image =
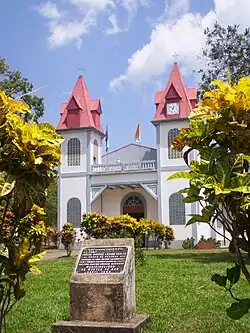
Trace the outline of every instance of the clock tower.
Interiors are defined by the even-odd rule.
[[[187,167],[182,157],[182,153],[174,150],[171,147],[172,142],[181,128],[189,127],[188,116],[197,103],[197,89],[193,88],[187,88],[184,82],[177,63],[174,63],[170,76],[165,89],[156,93],[155,98],[155,102],[156,110],[154,118],[152,122],[156,127],[157,147],[158,190],[158,212],[159,220],[164,224],[173,226],[176,235],[176,239],[182,239],[194,236],[192,232],[192,228],[185,229],[185,220],[188,221],[188,215],[194,212],[190,204],[184,204],[182,195],[177,192],[186,186],[185,180],[180,179],[171,181],[166,181],[171,174],[177,171],[187,170]],[[184,211],[185,218],[181,217],[173,220],[173,215],[178,215],[182,211]],[[171,205],[173,206],[172,209],[175,213],[171,214]],[[178,206],[183,207],[177,209]],[[186,237],[182,236],[186,234]]]

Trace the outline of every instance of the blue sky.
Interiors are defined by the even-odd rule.
[[[197,85],[198,78],[193,71],[204,65],[197,58],[204,44],[203,28],[212,26],[217,19],[222,25],[240,23],[243,28],[247,26],[250,4],[250,0],[78,0],[57,0],[45,1],[23,0],[7,0],[2,6],[2,14],[0,24],[2,35],[0,56],[4,57],[13,69],[18,69],[33,83],[35,88],[44,87],[39,93],[45,98],[46,109],[44,119],[56,126],[59,119],[59,109],[62,102],[67,99],[79,74],[83,74],[92,98],[101,98],[103,111],[102,124],[104,128],[108,123],[111,150],[133,141],[138,119],[141,123],[142,144],[155,145],[155,128],[150,122],[154,115],[155,109],[153,102],[155,92],[164,88],[174,59],[172,54],[176,53],[186,82],[189,86]]]

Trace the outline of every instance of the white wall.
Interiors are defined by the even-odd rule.
[[[91,147],[90,152],[90,160],[92,165],[93,163],[93,159],[94,145],[94,141],[96,140],[98,144],[98,154],[96,164],[101,164],[101,157],[102,151],[101,153],[102,145],[102,140],[100,135],[94,132],[91,132],[90,137],[90,143]]]
[[[136,189],[116,189],[110,190],[112,189],[106,189],[102,194],[92,205],[92,211],[101,212],[107,216],[121,215],[121,202],[124,196],[129,193],[139,193],[145,198],[146,202],[146,217],[150,219],[158,220],[157,205],[157,201],[149,194],[142,188]]]
[[[161,177],[162,211],[162,223],[166,225],[170,225],[169,216],[169,198],[171,194],[175,193],[184,188],[188,186],[188,181],[184,179],[179,179],[168,181],[167,182],[167,178],[174,172],[161,172]],[[192,237],[193,235],[192,226],[188,227],[184,225],[176,226],[174,225],[172,226],[175,232],[175,236],[176,240],[183,240],[187,238],[188,237]],[[191,204],[185,204],[186,222],[191,218],[187,215],[191,214]]]
[[[178,171],[183,171],[187,168],[183,158],[179,159],[168,159],[168,134],[169,130],[175,128],[179,129],[189,127],[188,120],[173,120],[175,121],[164,122],[160,123],[157,127],[158,153],[158,172],[160,173],[158,176],[158,182],[160,182],[160,187],[159,185],[161,200],[161,206],[158,208],[161,209],[161,222],[166,225],[170,225],[169,216],[169,197],[173,194],[186,187],[188,187],[188,181],[184,179],[179,179],[168,181],[167,182],[167,178],[172,174]],[[183,240],[194,235],[194,229],[196,226],[185,227],[185,225],[173,225],[176,240]],[[191,209],[191,204],[185,204],[186,223],[190,219]],[[166,172],[166,166],[169,169]]]
[[[63,225],[63,224],[67,222],[67,203],[70,198],[74,197],[78,198],[81,202],[81,215],[83,215],[86,211],[86,176],[84,177],[66,178],[62,178],[61,181],[60,207],[60,231]]]
[[[173,166],[180,165],[185,165],[185,163],[183,159],[168,159],[168,133],[171,129],[175,128],[179,129],[189,127],[188,120],[174,120],[176,121],[163,122],[159,124],[159,132],[160,130],[159,138],[160,139],[159,146],[161,147],[157,147],[160,149],[159,160],[159,162],[161,166],[166,166],[175,165]]]
[[[77,172],[86,172],[87,170],[87,134],[86,130],[82,129],[84,130],[73,130],[63,131],[59,133],[63,136],[64,140],[65,139],[64,141],[61,145],[61,172],[72,172],[70,173]],[[71,138],[78,138],[80,141],[81,145],[81,149],[80,166],[68,166],[67,150],[68,142]]]
[[[91,207],[91,211],[93,212],[102,213],[102,207],[103,193],[92,203]]]

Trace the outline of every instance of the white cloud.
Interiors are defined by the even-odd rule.
[[[103,10],[107,8],[105,7],[112,6],[110,7],[115,7],[113,0],[70,0],[71,3],[79,7],[88,7],[92,9],[101,10]]]
[[[123,30],[119,27],[116,15],[112,14],[111,16],[110,14],[109,20],[111,24],[112,27],[111,27],[106,30],[106,34],[108,34],[112,35],[120,33]]]
[[[249,25],[250,0],[214,0],[215,4],[216,13],[218,21],[223,25],[225,25],[240,24],[242,28],[248,27]]]
[[[129,82],[135,85],[150,81],[154,77],[159,75],[165,72],[167,66],[173,63],[173,53],[179,54],[178,60],[182,65],[186,73],[191,73],[192,70],[202,67],[198,57],[205,43],[204,28],[212,26],[216,21],[224,25],[233,24],[240,24],[244,27],[248,26],[250,7],[250,0],[214,0],[215,9],[203,16],[198,13],[188,13],[182,14],[180,18],[173,20],[173,16],[179,14],[181,10],[185,12],[188,7],[188,1],[182,0],[173,0],[174,7],[168,7],[171,15],[157,23],[151,33],[149,42],[140,49],[133,53],[128,60],[128,66],[126,71],[121,75],[113,79],[110,83],[110,89],[120,89],[125,82]]]
[[[62,16],[62,15],[59,11],[56,4],[53,3],[49,1],[48,2],[41,4],[37,9],[40,14],[48,19],[53,20],[59,20]]]
[[[96,24],[95,14],[91,12],[89,12],[84,18],[82,21],[75,21],[67,23],[58,23],[54,25],[53,22],[50,26],[50,35],[48,38],[48,42],[50,47],[52,48],[61,46],[75,39],[77,48],[80,48],[82,43],[82,35],[88,33],[90,27]]]
[[[131,13],[135,13],[138,9],[140,6],[145,7],[149,6],[150,2],[149,0],[121,0],[121,3],[124,8],[129,12]]]
[[[67,10],[67,17],[60,12],[56,4],[49,1],[41,4],[37,11],[48,20],[47,24],[49,31],[48,43],[51,48],[62,46],[72,41],[75,41],[78,48],[81,48],[82,39],[84,35],[89,33],[91,27],[95,26],[97,23],[99,13],[104,13],[106,20],[110,22],[111,27],[101,29],[108,35],[115,34],[125,31],[127,31],[131,21],[134,17],[137,11],[141,6],[145,7],[149,5],[149,0],[67,0],[66,3],[70,6]],[[125,28],[121,28],[118,21],[116,11],[118,7],[126,10],[128,17],[128,23]]]
[[[172,1],[166,0],[165,3],[165,11],[168,16],[173,18],[178,17],[183,14],[187,12],[188,12],[189,6],[189,0],[170,0]]]

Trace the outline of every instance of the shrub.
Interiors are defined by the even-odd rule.
[[[168,243],[169,244],[175,239],[174,232],[173,228],[170,226],[165,226],[165,239]]]
[[[61,241],[64,246],[66,251],[67,251],[67,256],[71,256],[72,248],[72,247],[75,242],[76,234],[73,225],[70,223],[65,223],[61,232],[60,233]]]
[[[127,214],[125,215],[115,216],[108,218],[109,230],[109,235],[119,235],[123,234],[124,236],[134,238],[134,239],[141,236],[141,232],[140,223],[135,219]]]
[[[91,212],[93,213],[88,213],[84,214],[80,225],[80,229],[81,233],[85,232],[88,236],[88,237],[92,237],[97,239],[101,238],[105,238],[105,237],[109,232],[108,228],[109,226],[107,222],[107,217],[100,213]]]
[[[32,121],[25,122],[30,112],[29,106],[23,102],[13,100],[0,91],[0,164],[0,246],[1,250],[0,261],[0,332],[6,332],[6,316],[16,303],[25,295],[24,283],[27,273],[35,269],[32,263],[38,260],[42,256],[37,254],[40,248],[40,240],[45,234],[44,217],[39,217],[39,209],[44,206],[48,187],[56,180],[57,174],[56,167],[60,162],[60,144],[64,141],[56,132],[52,125],[43,123],[37,124]]]
[[[47,227],[47,236],[45,242],[46,240],[46,244],[48,247],[49,249],[51,246],[51,242],[55,245],[53,246],[57,248],[58,241],[59,235],[59,234],[56,229],[57,228],[51,227]]]
[[[153,237],[155,241],[154,248],[159,247],[161,242],[163,242],[164,240],[166,248],[169,243],[174,240],[174,232],[172,227],[170,226],[166,226],[162,224],[157,221],[151,220],[144,218],[140,220],[140,224],[141,222],[143,226],[144,224],[145,235]]]
[[[183,249],[193,249],[195,245],[195,240],[192,236],[191,238],[188,238],[183,241],[182,244]]]
[[[200,240],[199,243],[201,242],[205,243],[209,243],[215,247],[217,248],[221,246],[221,241],[217,240],[215,239],[217,238],[213,238],[211,237],[206,239],[206,237],[205,239],[203,235],[202,235]]]

